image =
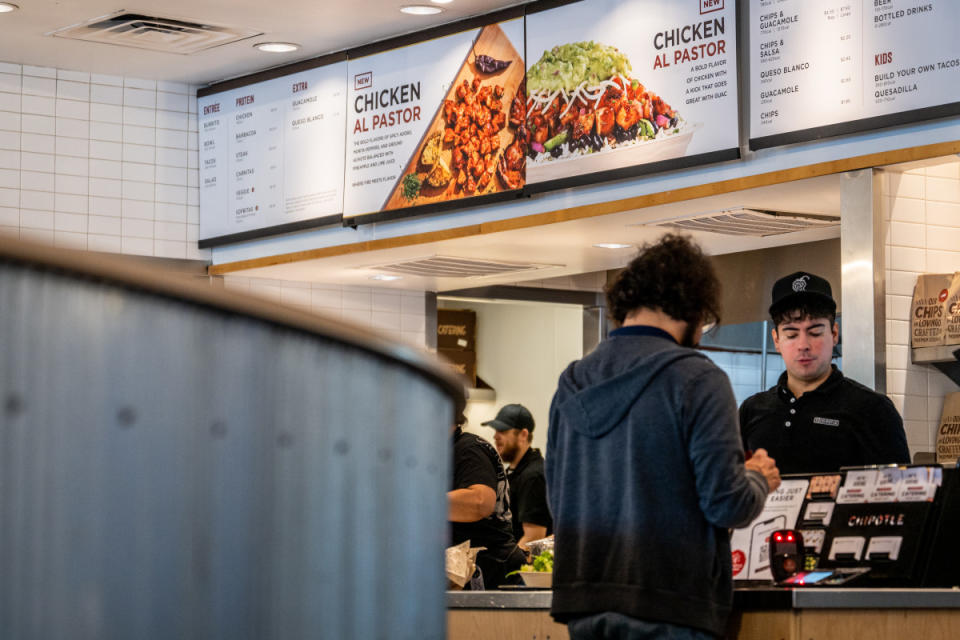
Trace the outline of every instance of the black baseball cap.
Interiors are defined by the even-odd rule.
[[[836,303],[832,296],[832,290],[829,282],[825,279],[810,273],[799,271],[775,281],[772,291],[772,303],[769,309],[771,316],[782,311],[800,307],[806,302],[815,300],[829,305],[832,311],[836,311]]]
[[[498,431],[504,431],[512,429],[526,429],[531,433],[534,428],[534,420],[530,412],[522,404],[507,404],[500,409],[496,418],[482,423],[483,426],[489,426]]]

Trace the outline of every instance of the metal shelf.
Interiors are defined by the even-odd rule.
[[[912,348],[912,363],[917,364],[928,364],[933,365],[958,385],[960,385],[960,345],[941,345],[943,346]]]
[[[488,384],[484,380],[478,376],[477,379],[477,386],[473,388],[467,388],[467,401],[486,402],[496,402],[496,391]]]

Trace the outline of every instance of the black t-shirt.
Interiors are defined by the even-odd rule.
[[[454,436],[454,457],[452,490],[467,488],[478,483],[489,487],[496,492],[496,503],[493,513],[480,521],[469,523],[451,522],[452,541],[454,545],[470,539],[472,547],[487,547],[487,554],[496,559],[506,558],[516,546],[512,531],[509,490],[502,462],[495,448],[482,438],[458,429]]]
[[[889,398],[847,378],[834,366],[831,376],[818,387],[796,398],[787,386],[787,373],[782,374],[777,386],[748,398],[740,408],[740,424],[742,439],[746,449],[765,448],[782,474],[836,471],[840,466],[858,466],[876,464],[909,463],[909,452],[901,417]]]
[[[547,501],[543,457],[538,449],[529,448],[515,468],[508,470],[507,477],[510,489],[513,532],[516,541],[523,537],[522,522],[547,527],[547,535],[552,534],[552,520]]]

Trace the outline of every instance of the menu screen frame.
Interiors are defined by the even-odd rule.
[[[518,189],[509,190],[501,189],[482,194],[389,209],[381,208],[360,213],[348,211],[348,197],[350,168],[349,161],[351,130],[353,124],[353,114],[348,112],[347,139],[346,152],[348,156],[344,169],[345,181],[343,226],[355,228],[364,224],[393,221],[461,210],[498,203],[515,201],[528,195],[525,185]],[[515,20],[520,20],[525,39],[525,18],[528,7],[520,5],[389,39],[347,51],[348,63],[362,63],[364,59],[445,38]],[[518,52],[521,58],[519,65],[523,68],[526,58],[525,42]],[[434,105],[425,106],[424,117],[430,118],[433,114]],[[558,0],[564,4],[583,0]],[[348,84],[353,87],[353,76],[349,75]],[[509,109],[509,104],[504,104],[505,109]],[[493,180],[499,180],[495,174]]]
[[[202,129],[202,99],[264,84],[286,77],[337,64],[344,64],[344,75],[347,58],[346,52],[339,52],[222,82],[198,89],[196,98],[198,106],[198,129]],[[201,249],[214,247],[292,232],[328,226],[342,226],[343,172],[339,173],[340,187],[340,212],[284,223],[270,224],[233,233],[225,233],[199,238],[197,246]],[[215,153],[222,163],[228,161],[229,151],[219,150]],[[201,217],[205,213],[201,202]],[[203,170],[202,165],[199,169],[202,178]],[[346,107],[346,95],[342,106]]]
[[[749,26],[749,53],[745,56],[747,65],[744,71],[749,79],[749,100],[748,146],[752,151],[880,130],[960,115],[960,91],[956,98],[945,102],[873,115],[842,119],[817,126],[803,126],[787,131],[756,136],[755,115],[765,108],[772,112],[779,110],[773,101],[768,108],[761,105],[757,95],[766,88],[779,88],[782,82],[761,77],[761,73],[779,73],[800,64],[811,63],[793,56],[779,57],[779,51],[774,51],[776,65],[761,66],[761,59],[769,56],[758,49],[760,43],[754,42],[758,28],[754,21],[759,20],[762,12],[777,13],[784,5],[766,6],[759,0],[747,0],[744,20]],[[832,45],[843,55],[826,69],[858,88],[854,98],[863,98],[869,90],[885,90],[905,81],[898,76],[901,70],[910,70],[909,66],[900,69],[902,54],[908,47],[896,39],[914,33],[910,28],[913,14],[886,18],[883,13],[900,8],[893,0],[877,5],[871,0],[849,0],[850,12],[855,12],[859,21],[850,32],[859,50],[845,53],[837,44]],[[780,33],[788,33],[795,23],[802,34],[805,23],[812,19],[827,19],[826,14],[816,16],[813,5],[804,7],[810,11],[809,15],[791,14],[789,4],[784,10],[788,21],[785,26],[770,30],[761,37],[784,42]],[[877,109],[873,104],[860,104],[861,113]],[[874,18],[872,32],[863,30],[869,16]],[[837,23],[851,14],[830,16],[830,21]],[[818,67],[818,79],[826,75],[823,67]],[[927,56],[936,62],[934,46]],[[840,69],[843,63],[850,63],[851,69],[847,71]],[[828,10],[839,11],[844,7],[831,5]],[[867,49],[870,42],[884,46]],[[877,56],[871,65],[868,56]],[[808,53],[808,58],[816,59],[816,55]],[[937,98],[932,91],[929,98]],[[818,93],[808,88],[809,94]],[[901,10],[893,14],[906,14]],[[951,55],[960,56],[960,51]]]
[[[738,0],[715,0],[700,3],[698,20],[707,20],[719,10],[725,10],[730,19],[725,28],[734,40],[726,55],[732,60],[733,69],[728,69],[726,86],[736,94],[728,100],[733,102],[732,126],[736,132],[727,146],[723,145],[713,150],[601,170],[578,173],[550,179],[537,180],[528,173],[528,179],[524,191],[530,195],[563,189],[609,182],[734,160],[741,159],[741,114],[743,97],[741,91],[741,12],[744,4]],[[528,17],[577,3],[559,1],[536,3],[527,7]],[[642,55],[630,59],[642,83],[650,76],[641,67],[650,61]],[[543,45],[535,51],[531,48],[529,23],[527,27],[528,69],[535,64],[543,51]],[[683,97],[688,94],[675,91],[672,97],[679,112],[689,112],[689,108],[685,106]],[[676,64],[668,45],[657,50],[657,55],[670,64]],[[698,86],[699,81],[689,76],[686,86]],[[684,26],[665,22],[661,26],[665,29]],[[592,35],[586,34],[581,39],[590,40]],[[590,0],[577,0],[588,4]],[[683,10],[675,9],[679,15]],[[703,44],[703,40],[692,44]]]

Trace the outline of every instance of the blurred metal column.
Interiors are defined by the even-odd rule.
[[[840,288],[843,315],[842,330],[842,366],[845,375],[881,393],[886,391],[885,281],[884,226],[880,181],[883,177],[870,168],[844,174],[841,207],[841,266],[842,280]]]
[[[447,538],[447,491],[450,475],[450,419],[464,405],[461,383],[422,351],[304,313],[223,291],[162,278],[115,260],[69,257],[70,252],[24,248],[0,239],[0,639],[70,638],[76,640],[380,640],[443,640],[446,620],[444,554]]]

